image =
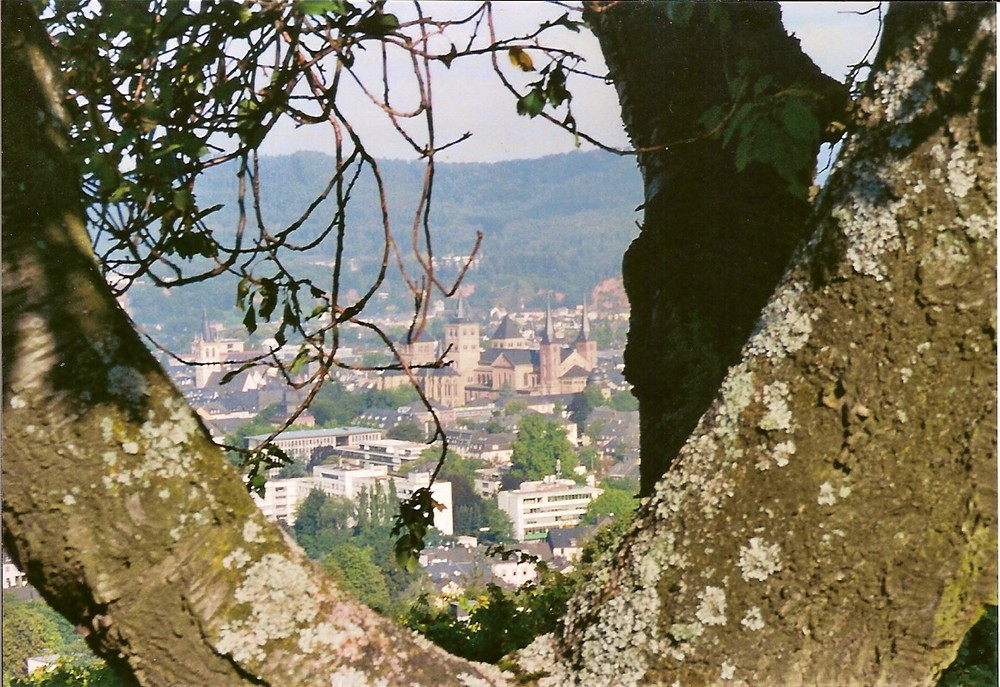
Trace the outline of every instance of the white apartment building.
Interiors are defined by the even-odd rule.
[[[335,449],[333,455],[362,464],[366,467],[372,467],[385,466],[393,470],[398,470],[405,464],[411,461],[419,459],[428,446],[426,443],[392,439],[384,439],[380,437],[376,439],[359,439],[356,443]]]
[[[545,538],[550,530],[576,526],[592,500],[601,494],[603,490],[594,486],[580,485],[569,479],[558,479],[554,476],[549,476],[540,481],[523,482],[518,490],[500,491],[497,495],[498,507],[509,515],[513,524],[514,534],[516,541],[531,541]]]
[[[260,497],[255,492],[251,494],[258,507],[268,520],[281,521],[291,526],[295,524],[295,518],[298,507],[301,503],[316,486],[313,478],[307,477],[281,479],[269,479],[265,486],[264,496]]]
[[[400,500],[408,499],[417,489],[429,487],[430,481],[430,473],[412,473],[405,477],[390,476],[388,467],[383,465],[377,466],[319,465],[313,468],[312,484],[329,495],[343,497],[355,502],[363,489],[372,489],[377,482],[392,483]],[[445,508],[434,513],[434,526],[443,534],[450,535],[454,533],[453,520],[453,505],[451,483],[444,481],[437,481],[430,488],[432,498]]]
[[[302,460],[308,460],[311,456],[313,450],[320,447],[347,448],[357,447],[364,442],[373,442],[381,440],[383,436],[382,430],[378,429],[358,427],[345,427],[339,428],[295,431],[285,432],[274,439],[273,444],[295,459]],[[247,437],[247,448],[252,449],[259,445],[268,438],[269,434],[260,434]]]

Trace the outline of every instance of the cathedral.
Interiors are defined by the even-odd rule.
[[[544,326],[535,344],[527,340],[507,315],[490,338],[487,350],[480,350],[480,325],[466,317],[464,301],[460,296],[457,313],[446,322],[443,355],[448,366],[436,369],[419,368],[412,370],[428,398],[447,407],[459,407],[476,398],[496,398],[503,392],[512,392],[523,395],[550,395],[582,392],[597,361],[597,344],[591,337],[587,310],[584,304],[580,331],[574,342],[568,345],[555,338],[551,308],[547,306]],[[409,365],[431,364],[439,357],[439,343],[425,333],[413,341],[398,346],[400,357]],[[382,388],[394,388],[406,383],[406,375],[400,371],[383,375]]]

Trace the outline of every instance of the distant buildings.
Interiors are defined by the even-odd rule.
[[[572,480],[551,476],[539,481],[523,482],[518,489],[497,492],[498,507],[508,514],[513,524],[514,536],[517,541],[530,541],[546,538],[551,530],[578,525],[590,502],[602,493],[602,489],[592,486],[577,484]]]
[[[285,431],[272,441],[272,444],[294,458],[303,461],[309,461],[315,448],[336,448],[355,449],[363,444],[382,440],[383,430],[364,427],[345,427],[325,429],[292,431]],[[264,442],[270,435],[266,433],[247,437],[247,448],[252,449]]]
[[[443,348],[425,331],[413,339],[399,343],[397,349],[401,360],[406,363],[430,400],[451,407],[458,407],[477,399],[496,399],[503,393],[526,395],[551,395],[579,393],[585,388],[590,374],[597,365],[597,345],[590,335],[589,315],[584,305],[579,334],[570,345],[556,339],[551,308],[546,309],[544,326],[536,343],[527,340],[510,317],[506,315],[489,340],[489,346],[483,351],[480,346],[480,325],[466,317],[464,299],[460,298],[458,311],[446,324]],[[380,380],[381,388],[396,388],[409,382],[409,378],[402,370],[384,373]],[[450,363],[444,367],[431,367],[442,355]]]
[[[264,496],[253,495],[256,504],[268,519],[283,522],[290,526],[294,525],[298,507],[315,488],[330,496],[337,496],[356,502],[363,491],[375,489],[380,484],[395,492],[400,500],[406,500],[418,489],[430,487],[431,497],[444,507],[434,513],[434,527],[443,534],[450,535],[454,533],[451,483],[443,480],[430,485],[429,473],[414,473],[407,476],[391,476],[387,466],[336,465],[325,464],[314,466],[312,476],[283,479],[272,479],[266,482]]]

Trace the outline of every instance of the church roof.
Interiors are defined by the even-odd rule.
[[[521,332],[517,327],[515,323],[511,320],[509,316],[505,316],[497,329],[491,338],[495,340],[510,339],[517,339],[522,338]]]
[[[563,378],[585,378],[589,377],[589,372],[579,366],[573,366],[562,375]]]
[[[534,365],[538,363],[538,351],[529,349],[510,349],[492,348],[484,351],[480,358],[480,364],[487,365],[493,365],[501,355],[513,365]]]

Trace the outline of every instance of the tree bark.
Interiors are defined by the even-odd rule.
[[[559,636],[541,639],[520,654],[521,666],[550,673],[540,684],[929,685],[954,657],[960,641],[988,603],[996,603],[996,320],[995,9],[985,2],[892,5],[869,93],[856,103],[855,130],[811,220],[812,236],[799,250],[717,397],[623,540],[575,597]]]
[[[681,684],[931,684],[985,604],[996,600],[995,233],[995,15],[991,4],[957,3],[892,7],[870,94],[857,103],[857,129],[813,217],[810,233],[710,408],[628,533],[575,598],[560,634],[540,640],[517,657],[525,682],[590,685]],[[3,9],[3,500],[4,544],[51,605],[88,631],[90,644],[138,683],[154,685],[504,684],[499,672],[448,656],[351,601],[260,517],[240,482],[134,333],[93,264],[67,156],[58,85],[40,26],[20,3],[6,2]]]
[[[722,136],[706,136],[699,120],[713,105],[731,110],[734,98],[746,103],[762,78],[770,79],[757,98],[795,90],[812,95],[809,106],[822,127],[843,116],[847,87],[822,74],[783,27],[777,2],[734,3],[588,2],[586,16],[600,42],[620,99],[625,126],[635,147],[646,151],[638,157],[645,188],[643,227],[624,257],[623,274],[631,311],[624,372],[640,404],[641,493],[648,496],[710,403],[729,366],[737,362],[742,347],[804,233],[810,205],[805,198],[788,194],[788,182],[773,167],[755,163],[738,172],[736,140],[723,144]],[[820,140],[799,143],[804,160],[815,160]],[[800,183],[808,187],[812,168],[804,169]],[[677,7],[690,7],[691,15],[682,20]]]
[[[79,204],[79,181],[67,153],[62,95],[44,31],[27,3],[4,2],[2,23],[3,41],[3,527],[5,547],[50,604],[83,629],[91,646],[129,680],[145,685],[209,685],[500,684],[499,670],[456,659],[371,611],[334,586],[302,552],[259,514],[236,473],[139,339],[96,269]]]

